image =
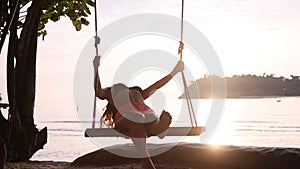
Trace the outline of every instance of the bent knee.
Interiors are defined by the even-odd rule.
[[[145,123],[148,123],[156,121],[158,118],[158,117],[154,112],[151,112],[143,114],[145,115]]]

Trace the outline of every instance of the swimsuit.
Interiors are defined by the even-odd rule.
[[[118,112],[115,117],[115,122],[118,122],[121,118],[123,113],[124,114],[130,112],[134,112],[145,113],[154,112],[153,110],[144,103],[140,102],[133,102],[135,103],[130,103],[120,107]]]

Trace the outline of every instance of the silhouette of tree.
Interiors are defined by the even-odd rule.
[[[35,96],[36,78],[37,38],[41,35],[43,39],[47,34],[47,30],[45,30],[45,26],[50,20],[56,22],[64,15],[71,20],[76,30],[80,30],[82,25],[88,25],[89,23],[86,19],[90,13],[89,7],[94,6],[93,0],[1,0],[0,34],[0,48],[2,49],[7,34],[9,31],[9,38],[7,58],[7,89],[9,105],[9,128],[1,128],[2,131],[6,131],[2,136],[7,148],[9,161],[20,161],[27,160],[38,150],[42,148],[47,141],[47,128],[39,131],[34,123],[34,108]]]

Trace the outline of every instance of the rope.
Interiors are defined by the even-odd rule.
[[[181,71],[182,78],[184,87],[184,91],[188,107],[190,118],[191,124],[193,127],[195,123],[195,126],[198,126],[196,118],[192,104],[192,103],[189,92],[187,84],[184,73],[185,72]],[[180,56],[180,61],[182,61],[183,51],[184,47],[183,38],[183,30],[184,26],[183,24],[184,18],[183,20],[184,8],[184,0],[182,0],[181,11],[181,25],[180,40],[179,44],[178,53]],[[194,118],[194,122],[193,120]]]
[[[183,39],[183,21],[184,7],[184,0],[182,0],[182,4],[181,8],[182,6],[181,11],[181,43]]]
[[[95,0],[94,6],[95,20],[95,44],[96,56],[99,56],[98,44],[100,44],[100,38],[98,36],[98,26],[97,9],[97,0]],[[93,110],[92,127],[93,128],[95,128],[96,118],[96,91],[94,97]],[[95,80],[97,75],[97,71],[95,71],[94,74],[94,83],[95,85]]]

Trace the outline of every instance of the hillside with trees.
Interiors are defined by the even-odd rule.
[[[210,98],[224,98],[224,92],[212,92],[212,83],[219,83],[225,80],[226,88],[226,98],[261,97],[266,97],[289,96],[300,96],[300,76],[294,76],[292,75],[288,78],[282,77],[275,77],[274,74],[268,75],[262,75],[264,76],[248,75],[235,75],[231,77],[227,77],[223,78],[213,75],[205,75],[204,77],[192,82],[189,88],[190,93],[192,98],[205,98],[203,99]]]

